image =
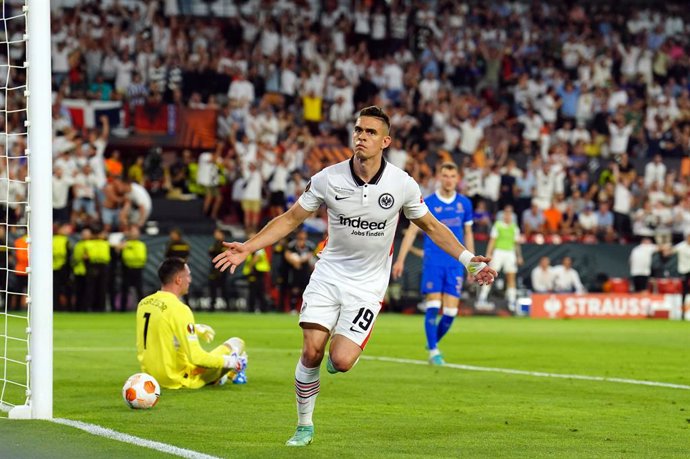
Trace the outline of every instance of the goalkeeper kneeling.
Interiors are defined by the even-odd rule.
[[[229,379],[236,383],[246,383],[245,372],[247,357],[243,340],[234,336],[210,352],[205,351],[199,342],[200,338],[208,343],[214,339],[215,333],[211,326],[195,323],[192,311],[181,299],[188,291],[191,281],[191,272],[185,261],[179,258],[167,258],[161,264],[158,270],[161,287],[159,291],[142,299],[137,306],[136,326],[137,355],[142,371],[153,375],[161,386],[168,389],[189,388],[199,388],[209,384],[223,384]]]

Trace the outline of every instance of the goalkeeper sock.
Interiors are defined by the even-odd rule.
[[[439,343],[451,327],[456,316],[457,316],[458,310],[457,308],[448,308],[444,307],[443,314],[438,324],[437,331],[437,339]]]
[[[312,417],[315,406],[315,401],[320,389],[320,382],[319,375],[320,367],[308,368],[303,365],[300,358],[297,364],[295,371],[295,387],[298,418],[298,426],[308,426],[313,425]]]
[[[437,320],[438,314],[441,304],[441,300],[431,300],[427,302],[427,308],[425,314],[425,330],[427,342],[427,349],[430,350],[436,349],[437,345]]]

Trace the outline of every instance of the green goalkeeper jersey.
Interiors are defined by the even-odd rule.
[[[159,291],[140,300],[137,308],[136,329],[137,355],[142,371],[154,376],[162,387],[175,389],[182,387],[197,388],[220,378],[224,362],[223,355],[229,353],[226,347],[221,345],[212,352],[207,352],[201,347],[195,328],[194,316],[190,308],[170,292]]]

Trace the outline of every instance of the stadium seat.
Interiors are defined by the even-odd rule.
[[[656,280],[656,287],[657,293],[662,294],[682,294],[682,280],[678,278],[660,278]]]
[[[611,278],[609,282],[610,288],[610,293],[630,293],[630,284],[628,278]]]

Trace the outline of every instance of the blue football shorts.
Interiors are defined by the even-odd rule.
[[[422,294],[441,293],[450,295],[459,298],[462,290],[464,275],[464,267],[459,264],[455,267],[447,267],[428,265],[424,265],[422,270],[421,287]]]

